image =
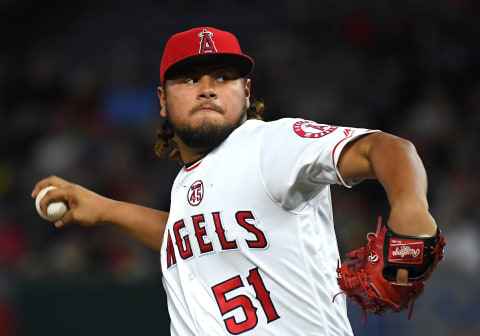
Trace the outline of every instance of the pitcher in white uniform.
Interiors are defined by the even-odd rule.
[[[435,235],[437,227],[428,210],[426,195],[426,173],[413,145],[408,141],[380,131],[330,125],[299,119],[283,119],[271,122],[260,121],[263,104],[250,102],[252,58],[242,53],[235,35],[210,27],[200,27],[174,35],[168,40],[161,62],[159,96],[164,124],[158,134],[157,154],[166,154],[184,164],[171,189],[171,207],[169,213],[109,199],[54,176],[42,180],[34,187],[33,198],[45,186],[54,185],[58,188],[47,193],[41,204],[44,212],[48,203],[57,200],[69,201],[69,211],[55,224],[58,228],[71,223],[86,225],[106,223],[118,226],[143,243],[159,251],[164,288],[167,294],[172,336],[222,335],[352,335],[344,297],[331,298],[340,291],[336,279],[336,269],[339,256],[334,228],[330,190],[330,184],[341,184],[349,188],[366,178],[376,178],[384,187],[391,206],[388,226],[397,233],[408,235]],[[405,282],[408,274],[399,269],[396,281]]]

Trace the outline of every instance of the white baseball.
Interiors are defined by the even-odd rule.
[[[64,201],[56,202],[51,202],[47,207],[47,214],[45,214],[41,211],[40,204],[41,200],[46,194],[50,190],[57,188],[53,186],[47,186],[40,191],[37,196],[35,200],[35,206],[38,214],[44,219],[51,222],[54,222],[58,220],[63,217],[67,210],[67,207]]]

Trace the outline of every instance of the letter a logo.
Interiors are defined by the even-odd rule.
[[[204,30],[197,35],[201,37],[199,53],[201,54],[204,53],[210,53],[217,52],[213,38],[212,40],[213,33],[205,29],[202,29]]]

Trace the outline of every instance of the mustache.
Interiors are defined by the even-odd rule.
[[[201,103],[191,109],[189,112],[190,115],[202,109],[211,109],[220,113],[222,113],[224,112],[222,108],[218,105],[215,103]]]

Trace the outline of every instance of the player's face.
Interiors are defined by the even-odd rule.
[[[161,115],[168,120],[176,136],[185,144],[190,147],[210,150],[218,146],[236,128],[246,120],[246,111],[249,106],[250,86],[250,79],[245,79],[235,67],[224,65],[198,65],[178,71],[166,80],[163,88],[158,89],[161,107]]]

